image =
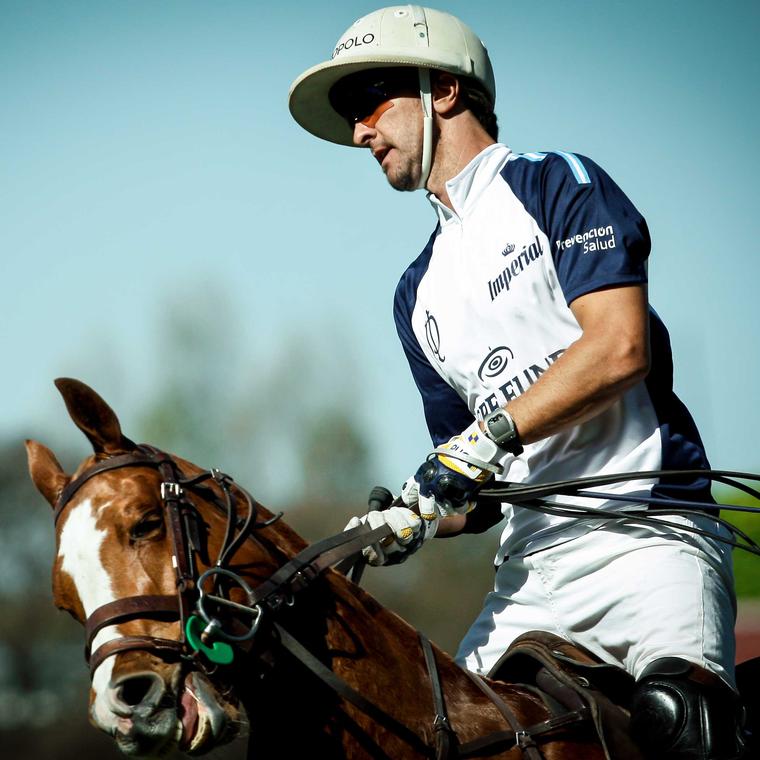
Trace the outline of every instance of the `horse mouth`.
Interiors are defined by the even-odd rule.
[[[194,752],[203,746],[213,734],[211,722],[206,711],[201,710],[198,698],[189,685],[186,684],[180,699],[176,740],[180,749],[185,752]]]
[[[235,723],[227,711],[235,709],[231,706],[223,705],[213,695],[203,679],[192,673],[185,679],[182,692],[179,698],[176,734],[176,741],[180,750],[188,754],[201,754],[232,739],[236,733]]]
[[[122,753],[130,757],[156,758],[163,757],[175,748],[188,755],[201,755],[236,738],[247,723],[236,700],[230,700],[228,692],[220,692],[200,673],[193,671],[183,677],[181,672],[177,673],[174,688],[167,689],[162,699],[156,705],[146,705],[134,709],[129,715],[115,716],[114,724],[106,726],[95,718],[95,725],[111,734]]]

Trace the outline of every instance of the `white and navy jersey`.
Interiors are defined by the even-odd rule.
[[[401,277],[393,306],[397,329],[423,401],[427,423],[435,446],[449,439],[478,418],[525,392],[583,332],[568,305],[576,298],[599,289],[647,282],[646,261],[651,247],[645,221],[625,195],[601,168],[585,157],[563,152],[516,154],[498,143],[486,149],[446,185],[453,211],[429,195],[440,221],[423,252]],[[672,362],[667,331],[651,311],[652,369],[647,379],[626,392],[611,408],[589,421],[530,445],[519,458],[506,457],[503,480],[522,482],[546,482],[590,475],[670,468],[703,468],[709,465],[692,417],[672,392]],[[591,529],[596,523],[583,524],[503,505],[508,520],[499,556],[535,551]],[[647,481],[606,486],[605,492],[636,496],[710,498],[706,479],[674,487]],[[613,509],[621,502],[585,501],[588,505]]]

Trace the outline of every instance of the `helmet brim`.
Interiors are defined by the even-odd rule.
[[[337,144],[356,147],[353,142],[353,129],[343,117],[335,111],[330,102],[329,95],[331,89],[342,78],[359,71],[393,67],[421,67],[430,68],[430,60],[406,55],[384,55],[381,60],[376,55],[364,58],[353,56],[344,63],[333,60],[312,67],[299,76],[291,86],[289,96],[289,109],[296,122],[315,136]]]

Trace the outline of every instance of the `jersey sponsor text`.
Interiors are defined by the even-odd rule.
[[[567,250],[577,245],[583,245],[582,251],[584,254],[602,250],[608,250],[616,247],[614,229],[612,225],[607,225],[594,228],[584,232],[565,239],[555,241],[555,251],[558,252]]]
[[[521,273],[532,263],[542,256],[544,252],[539,237],[535,236],[534,240],[528,245],[523,246],[519,254],[513,258],[498,276],[493,280],[488,280],[489,293],[492,302],[500,294],[509,290],[512,280]]]

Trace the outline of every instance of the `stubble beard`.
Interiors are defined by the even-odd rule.
[[[397,156],[403,159],[396,167],[386,174],[387,179],[392,188],[400,192],[413,191],[418,187],[421,170],[423,136],[421,130],[406,149],[396,148]]]
[[[403,166],[398,167],[394,172],[386,175],[388,181],[392,188],[401,192],[416,190],[419,179],[419,165],[411,158],[405,162]]]

